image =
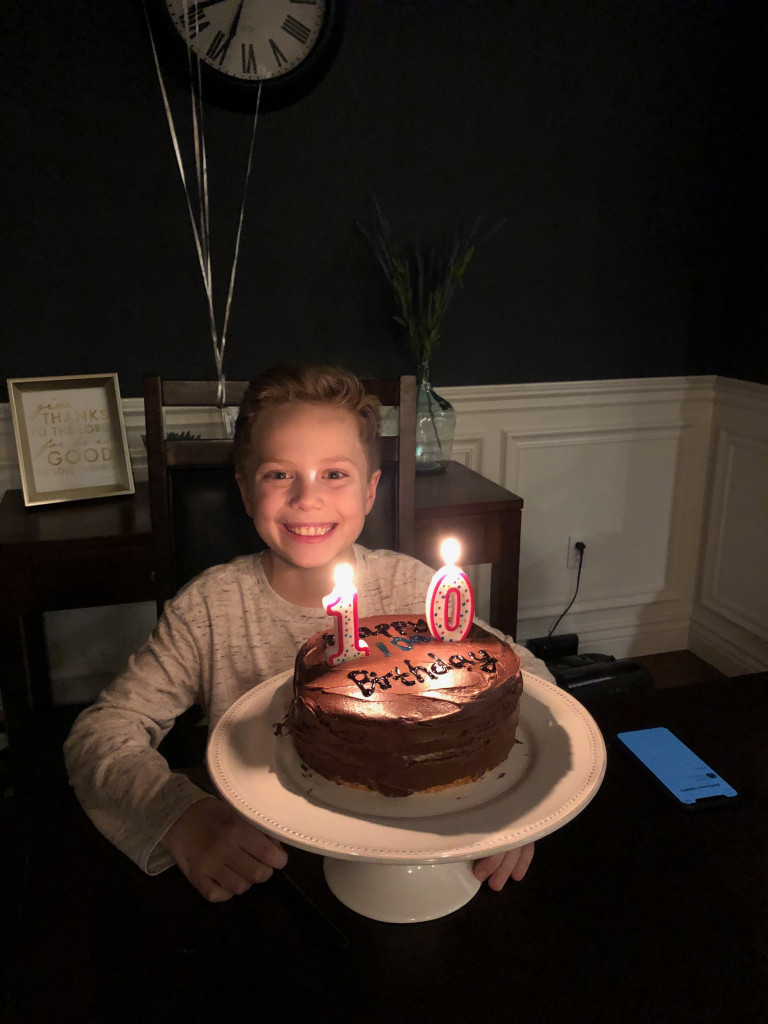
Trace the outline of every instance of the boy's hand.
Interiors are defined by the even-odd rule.
[[[195,888],[210,902],[222,902],[247,891],[253,883],[264,882],[271,876],[274,868],[283,868],[287,862],[287,856],[282,846],[244,820],[224,802],[214,797],[207,797],[191,805],[170,828],[162,840],[162,844],[171,854],[182,872]]]
[[[496,891],[500,891],[510,877],[517,881],[522,880],[530,865],[534,854],[535,844],[531,843],[520,847],[476,861],[473,867],[473,872],[476,878],[482,882],[488,879],[489,887]]]

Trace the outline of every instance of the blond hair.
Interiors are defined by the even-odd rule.
[[[251,380],[240,404],[234,435],[234,461],[237,472],[242,472],[245,464],[252,451],[252,434],[254,425],[264,405],[278,405],[296,402],[323,404],[349,410],[357,419],[360,438],[366,457],[369,477],[379,468],[380,458],[378,437],[380,402],[375,396],[367,394],[360,379],[350,371],[338,366],[278,366],[262,372]]]

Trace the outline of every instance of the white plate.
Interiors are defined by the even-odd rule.
[[[221,717],[209,741],[208,764],[212,779],[224,798],[249,820],[268,833],[296,847],[340,859],[393,864],[464,860],[519,846],[553,832],[576,816],[597,792],[605,771],[606,749],[598,727],[585,708],[560,688],[525,671],[519,738],[510,756],[503,791],[489,793],[487,780],[429,796],[391,798],[366,794],[310,777],[297,768],[289,737],[274,735],[274,725],[283,718],[290,698],[292,671],[274,677],[245,694]],[[394,809],[410,802],[412,807],[399,816]],[[470,791],[476,786],[482,794],[479,805]],[[501,767],[490,774],[492,781],[505,768]],[[386,801],[386,818],[382,813],[382,801]],[[453,797],[457,809],[447,806]]]

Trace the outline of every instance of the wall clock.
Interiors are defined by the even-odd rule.
[[[295,101],[314,87],[328,70],[340,43],[345,0],[154,0],[169,39],[167,55],[174,61],[169,70],[181,71],[188,76],[187,61],[189,52],[199,58],[203,95],[218,105],[246,109],[253,105],[261,86],[261,109],[274,109]]]

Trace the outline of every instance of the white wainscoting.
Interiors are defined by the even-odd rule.
[[[702,553],[690,634],[690,646],[697,654],[729,674],[762,670],[768,667],[768,388],[727,380],[718,380],[713,411],[711,454],[701,546]]]
[[[586,543],[578,596],[556,631],[578,633],[581,651],[599,651],[621,657],[688,648],[729,674],[768,668],[768,387],[708,376],[438,388],[457,408],[457,425],[454,458],[523,497],[518,638],[545,635],[575,593],[577,570],[567,565],[569,541]],[[81,637],[67,652],[63,613],[52,613],[51,632],[56,634],[55,670],[63,677],[88,676],[110,667],[101,642],[97,667],[89,662]],[[137,480],[146,476],[142,400],[126,399],[123,406],[132,464]],[[0,405],[0,488],[20,486],[9,407]],[[198,410],[181,410],[174,415],[173,429],[209,432],[213,418]],[[480,569],[473,577],[487,589],[488,572]],[[103,613],[98,611],[99,633],[104,636]],[[146,609],[137,609],[137,622],[146,620]]]
[[[581,651],[599,651],[621,657],[688,647],[706,484],[715,377],[540,384],[470,389],[443,389],[457,409],[457,458],[524,498],[518,630],[520,640],[546,634],[574,595],[578,571],[568,567],[569,540],[586,542],[578,596],[557,631],[578,633]]]

